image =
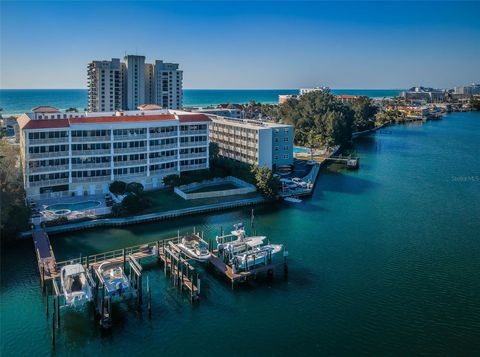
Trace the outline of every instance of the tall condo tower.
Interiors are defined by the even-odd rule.
[[[179,109],[182,107],[182,91],[183,71],[178,69],[180,65],[172,63],[165,63],[160,60],[156,60],[154,68],[154,100],[153,104],[156,104],[164,108]]]
[[[126,91],[124,91],[124,95],[126,95],[126,103],[127,107],[123,109],[131,110],[135,110],[139,106],[145,103],[145,56],[129,55],[124,57],[126,70],[126,74],[127,86]]]
[[[122,89],[123,85],[122,80],[122,67],[119,59],[114,58],[110,61],[93,61],[88,64],[87,77],[89,93],[88,100],[88,110],[93,112],[110,111],[122,109]]]

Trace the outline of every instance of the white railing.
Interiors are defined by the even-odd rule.
[[[55,157],[55,158],[62,157],[68,157],[69,155],[69,151],[58,151],[57,152],[53,152],[33,153],[29,153],[29,158],[32,159],[39,159]]]
[[[106,155],[110,154],[110,149],[99,149],[95,150],[72,150],[72,156],[79,156],[98,155]]]
[[[173,149],[178,147],[178,145],[176,142],[175,144],[171,144],[157,145],[150,145],[150,151],[157,151],[169,149]]]
[[[127,181],[136,179],[140,177],[144,177],[147,175],[146,171],[144,172],[132,174],[118,175],[114,175],[114,178],[117,180],[125,180]]]
[[[182,136],[185,135],[192,135],[207,134],[207,130],[203,129],[205,130],[192,130],[180,131],[180,135]]]
[[[205,146],[207,142],[208,141],[199,141],[197,142],[181,142],[180,145],[182,147],[188,147],[201,146]]]
[[[207,164],[205,163],[203,164],[199,164],[185,165],[181,165],[180,167],[181,171],[193,170],[200,169],[205,169],[207,168]]]
[[[176,168],[169,168],[169,169],[151,170],[150,171],[150,175],[152,176],[159,175],[163,175],[178,174],[178,172]]]
[[[38,173],[54,171],[58,171],[63,170],[61,171],[68,170],[68,165],[50,165],[48,166],[34,167],[30,167],[29,170],[30,173]]]
[[[72,164],[72,169],[86,169],[93,168],[106,169],[110,169],[110,162],[107,162],[103,163],[90,163],[76,164]]]
[[[114,151],[115,154],[122,153],[132,153],[145,152],[147,151],[147,147],[145,145],[144,147],[140,147],[124,148],[115,148]]]
[[[68,142],[68,137],[64,137],[62,138],[58,138],[38,139],[29,139],[29,146],[33,145],[52,144],[67,144]]]
[[[29,186],[32,187],[45,186],[49,186],[63,184],[67,184],[69,183],[69,179],[67,178],[60,178],[62,179],[58,179],[42,180],[33,182],[29,182]]]
[[[150,133],[150,138],[155,138],[172,137],[176,137],[178,134],[178,132],[176,131],[172,132],[158,133]]]
[[[110,181],[111,176],[110,175],[102,176],[83,177],[73,177],[72,179],[72,183],[78,183],[93,182]]]
[[[136,160],[124,161],[120,161],[114,162],[114,167],[119,167],[132,166],[145,165],[147,164],[147,160],[145,159],[141,160]]]
[[[114,135],[114,141],[118,141],[135,140],[144,140],[147,138],[147,134],[134,134],[130,135]]]
[[[100,142],[98,141],[110,142],[111,138],[111,136],[88,136],[84,137],[72,137],[72,141],[73,143],[80,142]]]
[[[150,158],[150,162],[151,164],[163,162],[176,161],[177,161],[177,156],[162,156],[164,157],[160,157]]]
[[[184,154],[180,154],[180,158],[182,159],[189,158],[205,158],[206,156],[206,152],[201,152],[203,153],[194,153]]]

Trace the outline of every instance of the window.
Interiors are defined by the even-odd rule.
[[[275,151],[278,151],[279,149],[278,145],[277,147],[276,145],[274,148]]]
[[[283,141],[286,142],[290,141],[289,140],[289,138],[288,137],[284,137]]]
[[[284,160],[285,159],[289,159],[289,155],[288,154],[284,154],[286,155],[283,155]]]

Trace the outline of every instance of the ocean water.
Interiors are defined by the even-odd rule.
[[[478,153],[478,134],[480,127],[480,112],[447,114],[443,120],[417,125],[396,126],[356,141],[355,150],[362,162],[359,171],[347,171],[342,166],[332,165],[322,170],[313,197],[298,204],[285,203],[255,207],[257,233],[267,235],[272,242],[286,244],[289,251],[289,274],[286,280],[280,273],[271,281],[263,277],[233,290],[221,277],[208,271],[202,271],[202,295],[200,303],[192,306],[164,276],[161,268],[154,263],[143,265],[153,289],[153,310],[151,320],[145,310],[138,313],[130,303],[116,303],[113,307],[113,327],[111,335],[102,335],[91,314],[84,312],[62,311],[62,323],[54,354],[51,347],[50,324],[46,319],[32,242],[27,240],[1,253],[0,334],[2,356],[47,355],[149,355],[176,356],[180,355],[283,356],[345,356],[480,355],[480,157]],[[51,240],[58,260],[96,253],[176,235],[178,230],[202,230],[209,239],[240,221],[249,222],[251,208],[246,208],[170,221],[52,236]]]
[[[82,110],[87,106],[87,90],[82,89],[72,90],[60,90],[0,90],[0,108],[3,108],[3,113],[10,114],[20,114],[29,111],[36,106],[43,105],[51,105],[63,110],[72,107]],[[298,90],[294,89],[264,90],[190,90],[186,89],[184,92],[184,106],[204,106],[221,104],[226,103],[246,103],[252,100],[263,103],[277,103],[279,94],[298,94]],[[332,90],[336,94],[342,94],[363,95],[373,97],[389,97],[399,95],[400,90],[372,90],[353,89],[349,90]]]

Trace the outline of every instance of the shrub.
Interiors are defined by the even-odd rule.
[[[128,193],[132,193],[136,195],[140,195],[142,194],[144,190],[144,186],[140,183],[134,182],[132,182],[127,185],[126,186],[125,192]]]
[[[122,181],[114,181],[109,185],[109,189],[111,193],[119,195],[123,195],[125,193],[127,186],[128,185],[124,182]]]

